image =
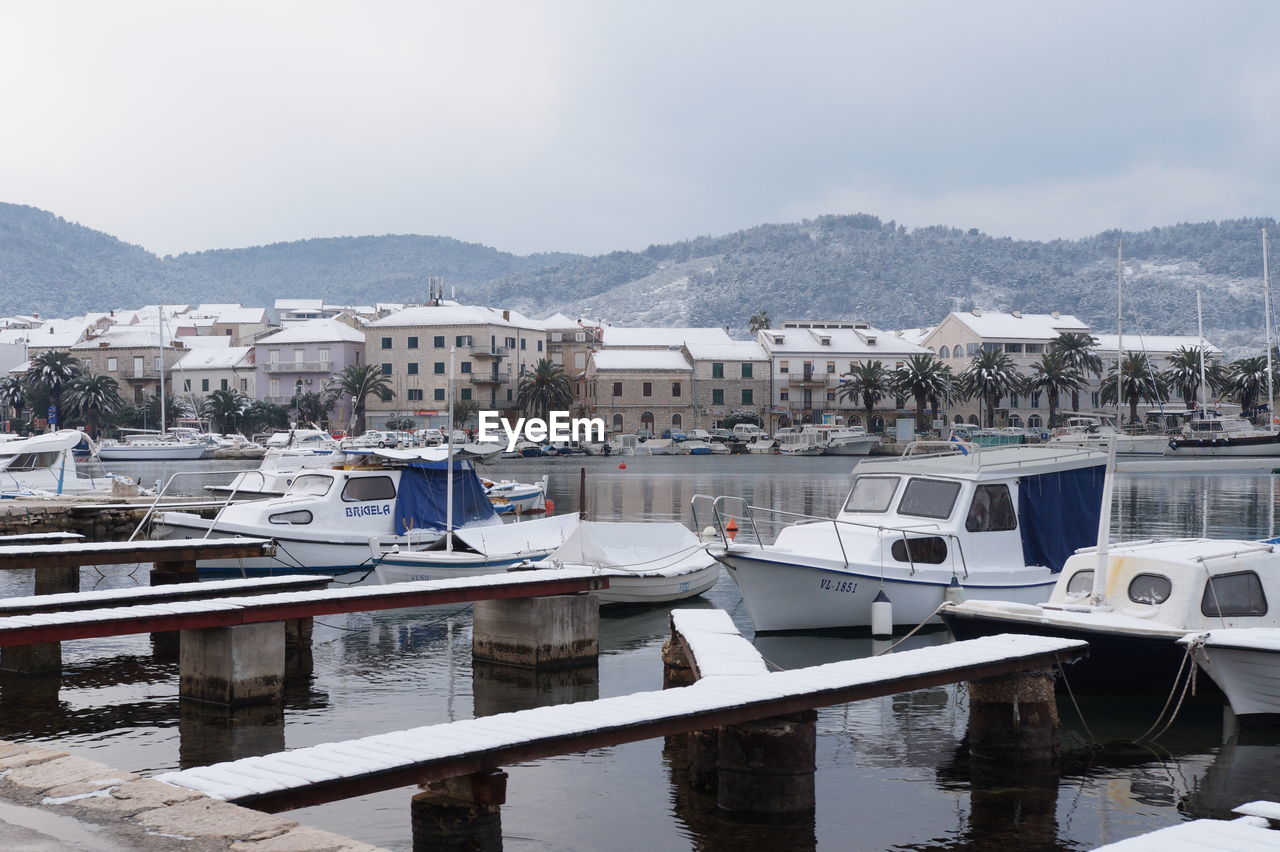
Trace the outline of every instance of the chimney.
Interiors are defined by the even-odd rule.
[[[1060,315],[1059,311],[1055,310],[1051,312],[1051,317],[1054,319],[1059,319]]]
[[[980,317],[981,313],[980,309],[976,308],[971,310],[971,314],[976,317]]]
[[[1015,318],[1022,318],[1022,312],[1016,309],[1011,311],[1011,315]]]
[[[502,316],[504,321],[510,321],[510,311],[505,308],[502,312]]]

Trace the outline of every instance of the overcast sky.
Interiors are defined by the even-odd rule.
[[[550,250],[602,253],[828,213],[867,212],[914,227],[939,223],[1021,237],[1081,236],[1103,230],[1277,213],[1280,196],[1280,2],[748,2],[319,2],[49,2],[0,5],[0,200],[37,206],[163,254],[322,236],[393,233],[441,234],[521,253]]]

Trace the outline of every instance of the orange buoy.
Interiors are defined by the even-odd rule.
[[[548,516],[554,513],[554,501],[549,498],[545,500],[544,507],[545,512]]]
[[[726,526],[726,531],[727,535],[730,540],[735,540],[739,530],[738,526],[734,518],[730,517]]]
[[[627,465],[624,463],[620,463],[619,462],[618,467],[619,470],[623,470],[627,469]]]

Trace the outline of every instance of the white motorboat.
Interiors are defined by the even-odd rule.
[[[212,454],[213,448],[204,442],[183,441],[172,435],[156,432],[139,432],[125,435],[123,442],[105,441],[100,443],[97,452],[99,460],[115,462],[123,461],[190,460],[200,459]]]
[[[73,452],[85,435],[77,430],[61,430],[31,437],[0,441],[0,496],[15,496],[79,494],[95,491],[110,492],[112,481],[111,477],[93,478],[80,475]]]
[[[892,603],[893,624],[913,626],[932,617],[942,601],[959,592],[1035,604],[1046,599],[1067,557],[1077,548],[1096,541],[1107,456],[1087,449],[1022,446],[971,450],[951,445],[962,453],[944,452],[861,461],[854,469],[853,485],[838,515],[826,518],[753,506],[740,498],[695,496],[695,510],[709,500],[720,541],[709,548],[739,586],[757,632],[869,627],[877,594],[883,591]],[[733,539],[729,520],[742,531]]]
[[[714,445],[710,442],[690,439],[682,442],[682,446],[686,454],[695,455],[710,455],[715,453]]]
[[[485,492],[499,515],[541,512],[545,510],[546,498],[546,482],[544,476],[544,482],[531,484],[507,480],[499,480],[481,479]]]
[[[1187,652],[1178,642],[1191,632],[1280,627],[1280,560],[1276,545],[1268,542],[1203,539],[1175,539],[1110,545],[1102,556],[1095,547],[1080,550],[1067,561],[1047,602],[1040,605],[978,599],[943,606],[941,616],[958,640],[1006,632],[1086,639],[1090,644],[1090,658],[1071,665],[1066,673],[1072,689],[1106,692],[1170,691]],[[1104,575],[1095,581],[1098,570],[1105,565]]]
[[[684,599],[702,594],[714,586],[719,576],[719,563],[707,554],[705,545],[682,524],[675,522],[648,523],[583,521],[579,523],[563,544],[542,561],[533,563],[532,568],[561,568],[587,571],[609,577],[609,589],[595,593],[603,604],[635,604],[658,603]]]
[[[406,549],[397,546],[388,551],[377,554],[373,560],[379,582],[385,583],[465,577],[502,572],[515,565],[543,558],[560,547],[578,526],[579,521],[576,513],[506,524],[459,529],[425,547]]]
[[[1179,640],[1179,644],[1190,647],[1195,660],[1227,697],[1233,711],[1245,724],[1272,723],[1280,721],[1280,628],[1235,628],[1191,634]]]
[[[371,550],[428,545],[444,533],[448,508],[449,448],[377,449],[348,453],[344,465],[303,472],[295,477],[285,496],[224,506],[212,520],[187,512],[161,512],[155,520],[151,537],[158,539],[189,539],[245,536],[275,539],[276,555],[242,560],[212,560],[199,563],[201,573],[285,573],[300,569],[339,573],[367,567],[371,560]],[[471,465],[459,451],[453,461],[452,517],[454,530],[501,524]]]
[[[610,454],[622,456],[636,456],[652,454],[646,444],[636,434],[623,434],[613,435],[608,444]]]
[[[1273,427],[1258,427],[1242,417],[1204,416],[1187,422],[1183,427],[1181,435],[1168,440],[1168,446],[1172,455],[1179,456],[1280,456],[1280,431]]]
[[[273,448],[267,450],[257,470],[240,472],[228,485],[206,485],[206,491],[221,496],[232,496],[236,499],[253,499],[284,496],[296,476],[305,471],[324,468],[333,465],[336,459],[346,458],[340,453],[336,454],[329,450],[300,448]]]
[[[807,424],[802,429],[802,433],[813,432],[819,436],[819,441],[824,444],[823,455],[860,456],[868,455],[880,442],[880,436],[868,434],[863,427],[817,424]]]
[[[777,452],[777,445],[774,439],[766,435],[759,437],[747,444],[747,449],[748,453],[757,454],[773,454]]]
[[[822,434],[815,431],[781,431],[776,435],[777,452],[782,455],[809,456],[823,455],[826,451],[826,443]]]
[[[683,443],[670,439],[651,439],[644,443],[651,455],[683,455],[691,453],[689,448],[685,447]]]
[[[1110,442],[1114,439],[1116,456],[1163,456],[1170,449],[1167,436],[1157,434],[1135,435],[1122,432],[1116,429],[1112,415],[1093,415],[1077,415],[1068,418],[1066,426],[1054,431],[1049,439],[1048,444],[1096,448],[1106,452]]]
[[[303,449],[315,452],[332,452],[338,450],[340,446],[340,442],[332,437],[328,432],[315,428],[293,428],[288,430],[280,430],[275,432],[266,440],[264,445],[269,449]]]

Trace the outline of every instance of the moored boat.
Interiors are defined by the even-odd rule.
[[[516,565],[545,557],[562,545],[579,523],[577,515],[570,514],[500,525],[458,529],[425,547],[407,549],[397,546],[374,557],[375,571],[380,582],[385,583],[453,578],[498,573]]]

